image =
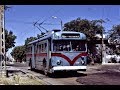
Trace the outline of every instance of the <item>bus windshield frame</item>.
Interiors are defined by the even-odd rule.
[[[84,40],[53,40],[53,51],[56,52],[80,52],[88,50],[87,49],[86,45],[86,41]]]

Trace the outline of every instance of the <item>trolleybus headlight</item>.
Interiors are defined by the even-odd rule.
[[[61,60],[57,60],[57,65],[60,65],[61,64]]]

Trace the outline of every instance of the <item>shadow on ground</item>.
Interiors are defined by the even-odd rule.
[[[87,76],[87,74],[75,72],[70,71],[68,72],[57,72],[52,75],[49,76],[52,78],[64,78],[77,77],[82,77]]]
[[[76,77],[80,77],[87,76],[87,74],[81,73],[79,73],[75,71],[70,71],[66,72],[60,71],[62,72],[56,72],[52,74],[49,74],[45,77],[54,78],[63,78]],[[43,75],[44,75],[44,72],[40,70],[33,70],[34,72],[39,73]]]

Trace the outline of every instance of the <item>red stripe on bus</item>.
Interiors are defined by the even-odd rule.
[[[47,53],[38,53],[40,54],[35,54],[35,56],[47,56]]]
[[[26,56],[32,56],[32,54],[26,54]]]
[[[70,59],[66,56],[60,53],[52,53],[51,56],[56,56],[61,57],[68,61],[70,64],[71,66],[72,64],[72,63]]]
[[[76,59],[77,61],[79,57],[80,58],[82,56],[87,56],[87,53],[82,53],[78,54],[72,61],[70,58],[63,54],[59,53],[51,53],[51,56],[56,56],[61,57],[68,61],[69,62],[71,66],[76,62]],[[40,54],[35,54],[35,56],[47,56],[47,53],[38,53]],[[27,56],[32,56],[32,54],[27,54]]]
[[[87,56],[87,53],[81,53],[75,57],[72,61],[72,65],[77,61],[75,60],[79,60],[77,59],[80,58],[82,56]]]
[[[75,63],[76,60],[82,56],[87,56],[87,53],[81,53],[78,55],[72,60],[68,57],[67,56],[60,53],[52,53],[52,56],[56,56],[61,57],[63,58],[69,62],[71,66]]]

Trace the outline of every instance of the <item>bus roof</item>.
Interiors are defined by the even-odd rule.
[[[28,45],[31,44],[38,42],[42,40],[44,40],[48,38],[52,38],[53,34],[58,34],[56,35],[61,36],[61,34],[80,34],[80,36],[84,39],[86,39],[86,35],[84,33],[73,31],[63,31],[57,30],[53,30],[51,31],[50,31],[43,35],[43,37],[41,38],[28,43]],[[67,39],[67,38],[66,37],[66,39]],[[79,39],[80,39],[80,38],[79,37]]]

